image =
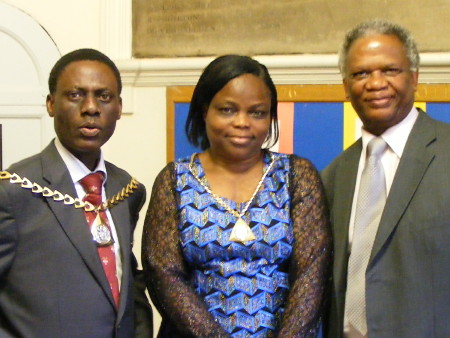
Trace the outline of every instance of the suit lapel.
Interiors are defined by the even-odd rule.
[[[340,289],[339,285],[345,288],[348,257],[348,237],[350,218],[358,167],[362,146],[361,140],[358,140],[356,144],[349,149],[340,165],[338,166],[334,177],[336,177],[334,191],[334,195],[339,197],[333,202],[333,218],[332,223],[340,226],[338,228],[333,226],[335,248],[334,257],[334,279],[336,291]]]
[[[431,120],[425,113],[421,112],[411,132],[394,178],[393,184],[389,193],[374,243],[369,264],[369,268],[371,263],[382,248],[397,225],[408,206],[435,155],[430,145],[436,138],[435,130]]]
[[[113,219],[120,247],[122,267],[122,274],[120,292],[120,298],[125,301],[120,301],[118,312],[118,321],[123,314],[126,307],[126,301],[129,297],[128,292],[128,287],[131,278],[130,273],[131,269],[130,265],[131,259],[130,254],[130,248],[132,240],[131,236],[130,213],[128,207],[128,202],[126,198],[125,200],[120,202],[110,209],[111,216]],[[110,198],[115,195],[125,186],[121,184],[121,178],[117,176],[117,172],[107,165],[108,177],[105,188],[107,197]]]
[[[112,294],[95,246],[92,241],[92,237],[89,230],[84,213],[82,209],[77,209],[72,205],[66,205],[62,202],[56,202],[51,199],[47,199],[50,208],[54,214],[65,233],[82,258],[94,277],[104,290],[112,305],[114,305]],[[77,196],[71,177],[53,142],[42,152],[42,158],[43,178],[49,183],[48,187],[53,190],[57,190],[63,194],[68,194],[71,196]]]

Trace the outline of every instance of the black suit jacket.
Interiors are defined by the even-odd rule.
[[[122,273],[119,309],[115,308],[111,292],[82,210],[32,192],[4,179],[0,184],[0,337],[17,337],[134,337],[136,325],[144,336],[152,337],[151,310],[145,296],[143,284],[138,280],[133,284],[133,278],[137,273],[136,262],[132,252],[133,233],[138,217],[138,213],[145,200],[146,191],[142,184],[129,198],[110,209],[120,243],[122,262]],[[8,170],[39,184],[72,196],[77,196],[68,171],[53,142],[40,153],[11,166]],[[106,167],[108,178],[105,188],[107,196],[113,196],[128,184],[131,178],[126,172],[107,162]]]
[[[443,337],[450,337],[450,156],[450,125],[434,120],[421,111],[408,139],[385,206],[373,247],[366,274],[366,306],[369,337],[380,338],[402,337],[406,338]],[[332,292],[328,319],[326,323],[326,337],[342,337],[348,256],[348,234],[351,209],[362,142],[358,140],[323,171],[322,175],[330,207],[332,228],[334,241],[334,258]]]

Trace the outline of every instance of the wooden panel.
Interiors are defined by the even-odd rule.
[[[344,90],[342,85],[277,85],[278,102],[346,102]],[[189,103],[195,86],[173,86],[167,88],[167,161],[174,160],[175,142],[175,130],[174,126],[175,122],[175,103]],[[450,102],[450,84],[419,84],[416,93],[416,102],[426,102],[430,103],[435,102]]]

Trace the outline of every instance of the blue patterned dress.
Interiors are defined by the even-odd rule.
[[[237,218],[216,202],[189,170],[190,157],[169,164],[156,179],[144,227],[143,246],[143,262],[146,273],[148,289],[154,303],[163,317],[163,323],[158,337],[273,337],[278,334],[284,337],[314,337],[317,333],[329,254],[329,235],[320,180],[314,167],[306,160],[290,155],[271,153],[275,162],[243,218],[250,226],[257,240],[244,243],[228,241]],[[200,161],[195,157],[193,167],[200,179],[208,186]],[[239,213],[247,204],[223,199],[228,205]],[[270,152],[266,152],[264,158],[266,171],[271,160]]]
[[[278,155],[274,156],[274,166],[265,178],[262,187],[243,218],[250,226],[257,239],[246,244],[228,241],[237,218],[216,203],[215,199],[206,191],[189,170],[189,157],[176,163],[177,181],[176,189],[180,195],[180,219],[179,228],[181,235],[181,242],[186,259],[194,271],[193,280],[196,290],[204,299],[213,316],[232,337],[268,337],[270,332],[276,329],[279,324],[283,311],[283,306],[289,286],[286,263],[292,253],[293,234],[290,219],[290,198],[288,190],[289,182],[289,161],[286,155]],[[230,200],[224,199],[229,206],[240,213],[246,203],[238,204]],[[204,172],[200,162],[196,156],[194,165],[200,179],[204,179]],[[269,167],[270,157],[265,155],[265,170]]]

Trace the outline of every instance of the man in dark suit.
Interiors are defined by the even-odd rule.
[[[112,136],[117,121],[121,115],[121,78],[115,64],[104,54],[92,49],[80,49],[64,56],[54,65],[49,78],[50,93],[47,98],[47,109],[54,122],[57,137],[40,153],[13,165],[0,175],[0,337],[93,337],[152,337],[152,314],[132,250],[133,232],[146,194],[144,186],[135,181],[128,173],[103,159],[101,147]],[[97,206],[84,201],[90,192],[80,183],[85,176],[95,172],[100,179],[96,192],[103,192],[103,204]],[[89,213],[97,220],[89,224]]]
[[[334,257],[332,295],[325,331],[328,337],[414,338],[435,337],[450,337],[450,125],[439,122],[413,106],[418,79],[419,56],[413,39],[405,29],[389,22],[374,20],[359,25],[348,33],[340,53],[340,68],[346,93],[363,124],[362,137],[332,162],[322,173],[330,208],[334,243]],[[377,156],[378,172],[384,172],[384,182],[377,185],[386,192],[384,198],[370,203],[362,211],[361,216],[356,215],[362,190],[365,163],[367,145],[377,137],[384,145]],[[354,273],[352,260],[359,261],[362,285],[357,285]],[[369,231],[373,229],[373,240],[368,244],[360,245]],[[368,218],[368,228],[360,227],[358,219]],[[382,200],[378,215],[371,211]],[[369,195],[380,189],[372,186]],[[367,261],[361,264],[366,253]]]

